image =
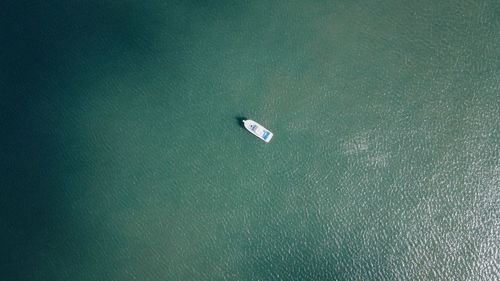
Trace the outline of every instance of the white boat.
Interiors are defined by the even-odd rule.
[[[258,123],[252,120],[243,120],[244,125],[246,129],[259,138],[263,140],[267,143],[270,141],[273,136],[273,133],[268,130]]]

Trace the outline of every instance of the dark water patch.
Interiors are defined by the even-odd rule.
[[[153,59],[158,48],[156,44],[160,30],[158,14],[154,12],[154,7],[131,2],[118,4],[99,1],[81,2],[51,1],[47,2],[5,1],[0,5],[0,28],[3,38],[0,55],[2,79],[0,86],[1,98],[0,109],[2,136],[1,142],[0,211],[2,215],[1,251],[0,266],[3,280],[77,280],[88,274],[74,276],[89,257],[90,253],[85,245],[101,243],[108,239],[105,233],[100,232],[102,222],[78,216],[86,213],[75,211],[85,207],[80,204],[82,197],[88,192],[90,172],[95,166],[92,144],[86,143],[78,132],[80,113],[86,111],[79,104],[95,95],[106,96],[114,93],[95,93],[81,89],[106,77],[117,74],[124,66],[134,64],[138,67]],[[89,279],[109,279],[110,269],[104,269]],[[176,68],[172,62],[169,67]],[[65,130],[72,127],[77,130]]]

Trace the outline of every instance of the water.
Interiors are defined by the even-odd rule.
[[[500,52],[500,7],[497,1],[383,1],[259,1],[211,4],[181,1],[85,1],[3,2],[0,7],[1,116],[1,245],[0,272],[2,280],[496,280],[499,276],[500,191],[499,128]],[[246,132],[238,122],[239,117],[252,118],[274,132],[274,138],[268,145]]]

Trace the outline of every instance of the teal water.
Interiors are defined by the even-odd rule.
[[[500,275],[500,129],[500,4],[496,1],[336,1],[258,1],[205,3],[201,1],[5,1],[0,4],[0,126],[2,130],[0,190],[0,280],[496,280]],[[246,132],[238,121],[242,117],[254,119],[275,133],[268,145]]]

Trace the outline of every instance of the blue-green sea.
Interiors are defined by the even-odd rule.
[[[54,0],[3,0],[0,7],[0,280],[100,281],[112,280],[500,280],[500,1],[491,0],[467,1],[321,0],[286,1]],[[245,130],[240,120],[251,118],[275,133],[271,142],[266,144]]]

